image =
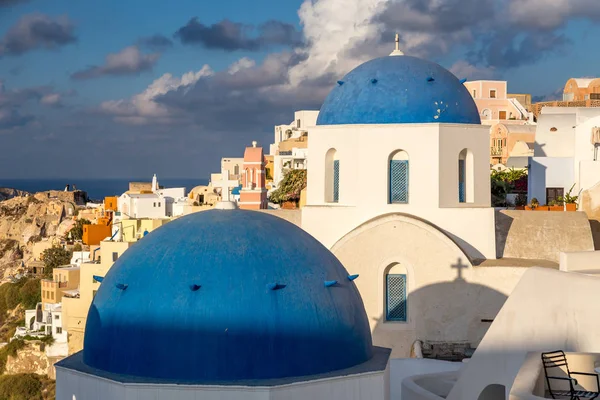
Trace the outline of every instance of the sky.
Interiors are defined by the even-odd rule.
[[[599,76],[600,57],[594,38],[600,34],[600,0],[303,0],[180,0],[175,3],[157,0],[81,0],[0,0],[0,179],[85,178],[125,178],[157,175],[164,178],[208,178],[211,172],[219,172],[221,157],[240,157],[254,139],[267,149],[273,138],[273,126],[291,123],[294,111],[306,109],[318,110],[334,83],[361,63],[393,51],[395,33],[399,33],[402,50],[407,54],[438,62],[462,79],[507,79],[510,93],[530,93],[537,99],[555,99],[569,77]]]

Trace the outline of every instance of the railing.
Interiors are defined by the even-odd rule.
[[[48,288],[67,288],[68,286],[68,282],[60,282],[49,280],[42,280],[42,286]]]
[[[279,155],[282,156],[290,156],[292,155],[292,151],[279,151]]]
[[[491,155],[494,156],[502,156],[503,154],[503,148],[501,147],[491,147]]]

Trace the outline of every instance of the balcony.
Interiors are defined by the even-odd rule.
[[[60,288],[60,289],[69,287],[68,286],[68,282],[64,281],[65,282],[59,282],[51,280],[44,279],[43,281],[42,279],[42,287],[52,289]]]
[[[491,156],[496,157],[501,157],[503,154],[503,148],[501,147],[492,147],[490,148]]]

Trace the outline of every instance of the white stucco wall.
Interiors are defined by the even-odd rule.
[[[544,107],[538,121],[535,137],[534,153],[536,157],[575,157],[575,127],[577,124],[577,109],[561,108],[559,113],[553,110],[548,110]]]
[[[597,300],[597,294],[600,287],[600,278],[574,273],[568,273],[547,269],[529,268],[498,315],[469,363],[462,369],[459,379],[447,398],[448,400],[477,399],[484,388],[491,384],[505,385],[508,394],[520,368],[529,352],[542,352],[560,349],[566,352],[594,352],[598,350],[600,342],[599,322],[597,317],[600,312],[600,304]]]
[[[393,400],[402,400],[402,383],[407,377],[424,374],[429,374],[449,372],[454,372],[460,370],[465,363],[451,362],[439,360],[427,359],[406,358],[404,359],[392,359],[390,362],[390,398]],[[408,397],[404,400],[413,400]]]
[[[494,318],[508,296],[526,269],[505,267],[473,267],[461,249],[446,235],[426,222],[405,215],[388,215],[371,221],[354,230],[333,246],[332,251],[351,274],[359,274],[359,278],[354,281],[361,295],[370,324],[375,345],[392,348],[392,358],[410,357],[411,347],[415,340],[450,342],[466,342],[476,347],[489,326],[489,322],[481,321]],[[407,312],[408,318],[406,322],[386,322],[386,310],[385,277],[390,267],[397,264],[401,266],[407,277]],[[461,266],[460,273],[457,265]]]
[[[600,251],[581,251],[577,252],[560,252],[560,270],[566,272],[578,272],[588,274],[596,275],[600,274]]]
[[[545,157],[534,157],[530,159],[529,165],[530,165],[528,177],[528,203],[534,197],[538,199],[540,205],[546,204],[546,188],[563,188],[565,195],[575,182],[574,165],[574,159],[562,157],[561,158]]]
[[[466,249],[473,258],[495,258],[494,221],[493,211],[490,207],[489,151],[489,127],[474,125],[427,124],[396,124],[392,125],[362,125],[318,126],[311,129],[309,146],[311,161],[308,167],[308,179],[307,204],[303,211],[302,227],[328,247],[359,225],[375,217],[390,213],[405,213],[429,220],[468,245]],[[409,154],[409,200],[407,204],[389,204],[389,157],[399,149]],[[465,147],[473,151],[474,160],[473,203],[458,203],[458,164],[459,154]],[[338,203],[326,203],[326,153],[335,148],[337,157],[340,161],[340,186]]]
[[[56,366],[57,377],[56,400],[137,400],[142,399],[165,400],[188,400],[192,399],[213,400],[319,400],[389,400],[388,378],[389,374],[389,368],[382,372],[370,373],[295,383],[286,385],[270,387],[226,386],[208,386],[135,384],[124,384],[66,369]]]

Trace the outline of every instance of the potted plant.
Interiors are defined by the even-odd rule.
[[[559,201],[564,204],[564,211],[577,211],[577,206],[578,196],[574,196],[571,194],[575,184],[573,184],[573,185],[570,189],[565,195],[564,197],[559,197]]]
[[[525,207],[526,210],[537,210],[535,209],[539,207],[539,201],[535,197],[531,199],[530,205]]]
[[[515,201],[515,209],[518,210],[524,210],[526,205],[527,205],[527,198],[526,194],[522,193],[520,193],[516,196]]]
[[[564,209],[562,203],[555,200],[552,200],[552,201],[548,203],[549,209],[549,211],[563,211]]]

